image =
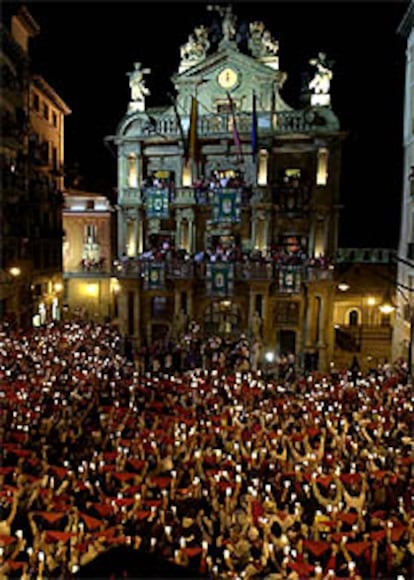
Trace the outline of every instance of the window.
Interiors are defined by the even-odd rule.
[[[94,224],[89,224],[85,226],[84,235],[84,239],[86,243],[95,243],[97,240],[97,226]]]
[[[52,123],[54,127],[57,127],[57,115],[53,110],[52,115]]]
[[[39,103],[39,96],[36,94],[34,94],[33,97],[33,107],[35,111],[39,111],[40,106]]]
[[[164,296],[157,296],[153,298],[152,303],[152,317],[155,318],[161,318],[166,316],[167,314],[167,298]]]
[[[357,326],[359,322],[359,315],[357,310],[351,310],[349,313],[349,326]]]
[[[287,182],[291,183],[291,182],[296,180],[300,180],[301,176],[301,169],[297,168],[286,168],[284,171],[284,181]]]
[[[231,113],[232,111],[231,106],[229,102],[223,102],[217,104],[217,112],[220,113]],[[237,108],[236,106],[233,108]]]
[[[47,104],[45,103],[44,102],[43,109],[43,115],[44,119],[48,120],[49,118],[49,108]]]
[[[52,165],[54,170],[57,170],[58,166],[57,159],[57,149],[54,145],[52,148]]]

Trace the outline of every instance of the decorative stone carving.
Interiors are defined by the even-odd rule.
[[[233,13],[231,5],[228,5],[225,7],[218,5],[208,5],[206,10],[217,12],[222,18],[221,26],[222,30],[222,42],[228,42],[234,40],[237,32],[236,25],[236,17]]]
[[[331,68],[333,63],[328,62],[326,58],[326,54],[322,52],[319,52],[317,58],[310,59],[309,63],[317,68],[313,78],[309,83],[309,88],[313,93],[311,96],[311,105],[316,106],[326,106],[330,105],[330,85],[333,75]]]
[[[279,47],[279,42],[273,39],[269,30],[265,29],[264,23],[260,21],[254,21],[249,24],[249,32],[250,34],[248,44],[249,49],[254,57],[257,58],[275,55],[277,54]]]
[[[145,85],[144,74],[148,74],[152,71],[148,68],[144,69],[141,69],[141,63],[137,62],[133,64],[135,70],[127,74],[129,77],[129,85],[131,89],[131,101],[129,105],[129,111],[145,111],[145,96],[150,95],[150,91]]]
[[[194,33],[189,35],[187,43],[181,46],[180,51],[181,61],[181,65],[190,63],[192,64],[199,62],[205,58],[210,45],[208,37],[208,29],[202,25],[195,28]]]

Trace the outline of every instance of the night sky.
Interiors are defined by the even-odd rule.
[[[407,1],[332,2],[245,2],[240,0],[232,3],[239,22],[261,20],[279,42],[280,69],[289,74],[281,95],[290,106],[300,107],[299,94],[302,74],[313,70],[308,61],[322,51],[335,62],[331,93],[332,106],[348,136],[344,144],[341,195],[340,246],[397,247],[402,185],[402,137],[405,40],[396,33],[407,6]],[[167,94],[172,88],[170,77],[178,70],[180,48],[196,25],[209,23],[213,13],[206,11],[206,2],[141,2],[81,2],[73,0],[69,2],[25,2],[41,29],[40,35],[32,41],[31,52],[34,71],[44,76],[73,111],[65,122],[65,155],[67,166],[79,162],[84,188],[111,194],[116,186],[116,159],[103,143],[104,136],[114,134],[118,123],[126,111],[130,93],[126,74],[137,60],[152,71],[145,79],[151,94],[146,101],[147,107],[168,104]],[[3,2],[4,16],[8,16],[18,4]]]

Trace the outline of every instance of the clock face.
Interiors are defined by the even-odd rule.
[[[219,73],[218,78],[218,82],[221,87],[228,89],[233,88],[237,84],[238,80],[238,74],[234,69],[230,68],[225,68]]]

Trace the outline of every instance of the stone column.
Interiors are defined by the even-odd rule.
[[[137,253],[139,254],[143,253],[144,249],[143,230],[143,213],[141,209],[137,209]]]
[[[139,348],[141,341],[141,310],[140,291],[139,287],[134,290],[134,300],[135,304],[134,311],[135,316],[134,325],[135,332],[134,335],[134,347]]]
[[[126,285],[123,285],[121,292],[118,295],[118,317],[120,321],[120,330],[121,334],[125,336],[128,330],[128,325],[127,321],[128,317],[128,289]]]
[[[326,333],[325,331],[327,322],[326,317],[326,297],[320,296],[320,314],[318,322],[319,326],[319,339],[317,345],[318,350],[319,354],[318,365],[319,370],[325,372],[329,370],[329,362],[327,359],[327,354]]]
[[[117,247],[118,257],[121,256],[124,251],[126,251],[126,230],[125,215],[124,210],[121,206],[121,208],[117,210],[118,230],[118,236]]]
[[[252,336],[252,331],[251,324],[255,310],[255,306],[256,294],[252,289],[250,289],[249,296],[249,306],[248,313],[247,326],[249,330],[249,335]]]
[[[193,217],[189,217],[188,222],[188,250],[190,254],[194,254],[194,224]]]

